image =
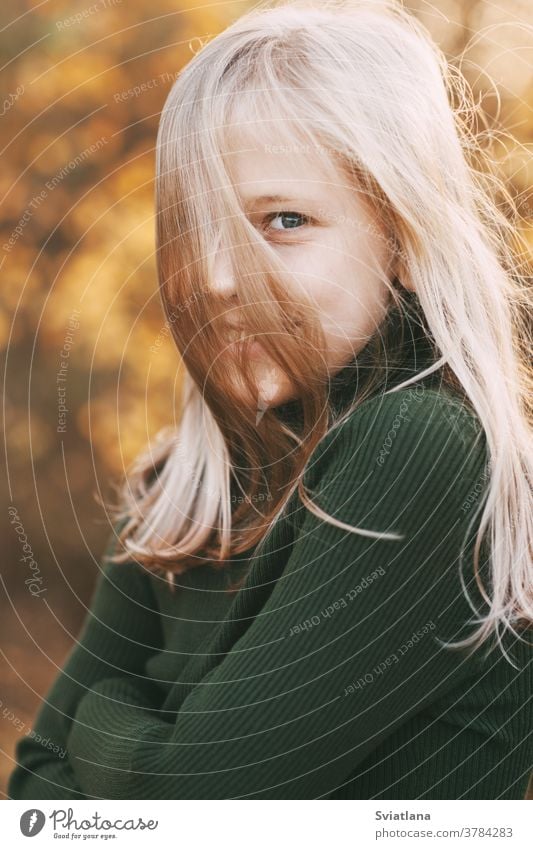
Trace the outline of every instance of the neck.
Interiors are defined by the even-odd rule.
[[[349,405],[357,398],[368,397],[376,391],[388,390],[421,372],[435,361],[435,353],[426,329],[420,319],[420,311],[415,296],[411,295],[406,298],[404,307],[393,306],[371,339],[335,374],[329,378],[328,398],[331,405],[339,412]],[[293,399],[276,407],[276,416],[291,424],[301,420],[301,403],[299,399]]]

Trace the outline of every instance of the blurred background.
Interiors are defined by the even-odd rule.
[[[175,420],[180,366],[160,308],[154,258],[154,150],[160,110],[178,72],[200,47],[200,39],[215,35],[251,6],[249,1],[201,3],[196,0],[78,0],[74,2],[3,0],[1,11],[1,131],[0,344],[3,354],[6,484],[2,492],[2,512],[8,519],[3,539],[0,633],[0,795],[5,798],[15,742],[30,729],[38,706],[61,667],[85,619],[110,525],[94,494],[111,497],[110,485],[160,427]],[[533,142],[533,66],[531,50],[532,0],[406,2],[405,6],[418,15],[453,62],[459,64],[482,103],[493,129],[514,134],[516,141],[494,146],[519,205],[525,232],[533,246],[533,174],[523,148]],[[40,580],[32,595],[28,588],[20,544],[7,509],[15,508],[39,570]]]

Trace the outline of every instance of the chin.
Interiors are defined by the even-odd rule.
[[[255,409],[264,411],[269,408],[275,407],[288,401],[296,396],[293,384],[284,372],[270,360],[263,350],[262,356],[254,357],[253,368],[256,390],[253,397],[249,397],[245,387],[242,387],[243,397],[246,393],[246,403]]]
[[[263,369],[262,375],[258,376],[257,387],[258,385],[258,402],[269,407],[274,407],[287,401],[295,397],[294,387],[292,383],[282,370],[276,367],[268,366]]]

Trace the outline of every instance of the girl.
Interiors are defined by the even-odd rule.
[[[253,10],[204,46],[176,80],[163,110],[157,142],[157,212],[158,270],[165,315],[185,367],[183,416],[135,464],[124,485],[114,534],[84,629],[37,718],[36,730],[68,753],[60,760],[28,738],[20,742],[9,788],[12,798],[204,798],[523,799],[531,767],[531,698],[533,691],[532,455],[526,344],[527,297],[517,253],[513,202],[498,179],[481,168],[483,154],[470,125],[475,112],[464,78],[449,66],[425,29],[394,0],[282,3]],[[509,207],[505,216],[495,201],[499,190]]]

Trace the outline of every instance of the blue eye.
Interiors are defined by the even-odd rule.
[[[280,211],[267,216],[268,227],[272,230],[280,231],[297,228],[301,226],[298,222],[308,223],[310,219],[306,216],[293,211]],[[288,224],[288,226],[273,226],[272,223],[275,219],[285,220]]]

